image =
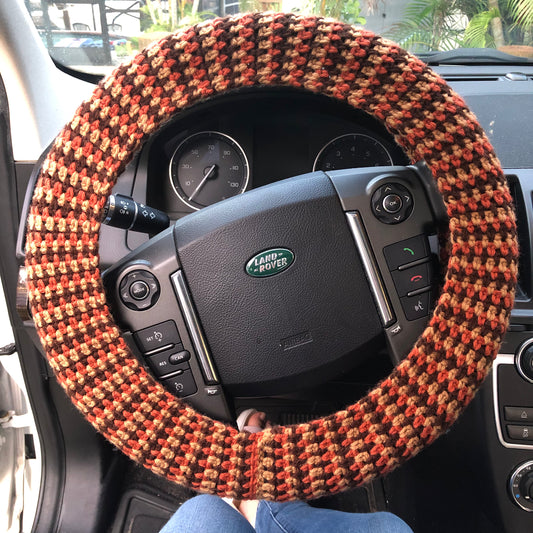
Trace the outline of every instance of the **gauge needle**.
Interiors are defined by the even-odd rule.
[[[207,180],[214,177],[217,166],[218,165],[214,164],[212,166],[208,168],[202,180],[193,192],[189,198],[189,201],[193,200],[193,199],[200,191],[205,184]]]

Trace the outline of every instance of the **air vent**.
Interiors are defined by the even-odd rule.
[[[488,76],[483,74],[479,75],[467,75],[467,76],[459,74],[456,75],[452,74],[442,74],[446,81],[451,82],[490,82],[501,81],[510,82],[508,81],[517,82],[529,82],[533,81],[533,77],[521,72],[507,72],[509,73],[498,75],[492,75]]]
[[[449,82],[470,82],[499,81],[503,79],[502,77],[494,76],[488,77],[490,76],[465,76],[457,75],[458,76],[451,75],[445,76],[443,77]]]
[[[520,181],[516,175],[507,175],[506,177],[515,205],[520,253],[518,279],[519,284],[516,297],[517,301],[524,300],[528,300],[531,296],[531,254],[529,230],[527,211],[532,208],[525,203],[531,198],[533,199],[533,191],[524,190]]]
[[[523,73],[519,72],[510,72],[506,74],[504,78],[507,80],[514,81],[527,81],[532,79]]]

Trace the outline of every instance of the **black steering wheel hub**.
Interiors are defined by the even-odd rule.
[[[336,191],[326,174],[319,172],[281,182],[218,204],[178,221],[174,230],[177,252],[221,379],[228,391],[240,395],[280,394],[317,383],[354,366],[358,361],[353,352],[366,346],[382,333],[382,327],[376,309],[368,305],[373,301],[365,274]],[[246,272],[246,264],[261,252],[286,248],[294,255],[292,264],[277,274],[266,277],[253,277]],[[274,270],[287,265],[272,252],[257,259],[258,265]]]
[[[423,178],[418,167],[386,167],[313,173],[287,179],[229,199],[178,220],[176,224],[122,260],[104,275],[115,315],[133,340],[132,348],[170,391],[207,411],[230,416],[223,403],[224,393],[234,396],[270,396],[289,393],[320,384],[354,369],[384,344],[385,335],[395,358],[404,355],[406,345],[421,332],[431,306],[431,259],[425,233],[434,231],[434,219],[423,188]],[[381,198],[381,206],[395,193],[399,198],[402,225],[376,216],[376,198]],[[162,287],[148,300],[151,306],[132,305],[131,287],[138,281],[150,280],[153,287]]]

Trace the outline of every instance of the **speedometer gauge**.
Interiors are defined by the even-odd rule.
[[[323,170],[323,171],[362,167],[383,166],[389,166],[393,164],[392,157],[386,148],[378,141],[370,136],[358,133],[351,133],[343,135],[332,140],[323,147],[317,156],[314,163],[313,170]]]
[[[190,136],[183,141],[175,151],[171,159],[169,172],[172,185],[177,195],[186,204],[194,209],[199,209],[244,192],[248,184],[249,172],[248,162],[245,153],[236,141],[227,135],[212,131],[204,131]]]

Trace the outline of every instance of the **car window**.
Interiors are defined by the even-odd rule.
[[[332,17],[363,27],[391,38],[412,51],[421,54],[439,51],[492,48],[510,55],[533,59],[533,0],[269,0],[74,0],[70,2],[58,2],[50,0],[24,0],[41,38],[55,61],[71,69],[104,76],[117,65],[131,57],[148,44],[168,33],[201,21],[219,16],[255,10],[273,10]],[[469,62],[474,55],[470,52],[459,57],[455,62]]]

